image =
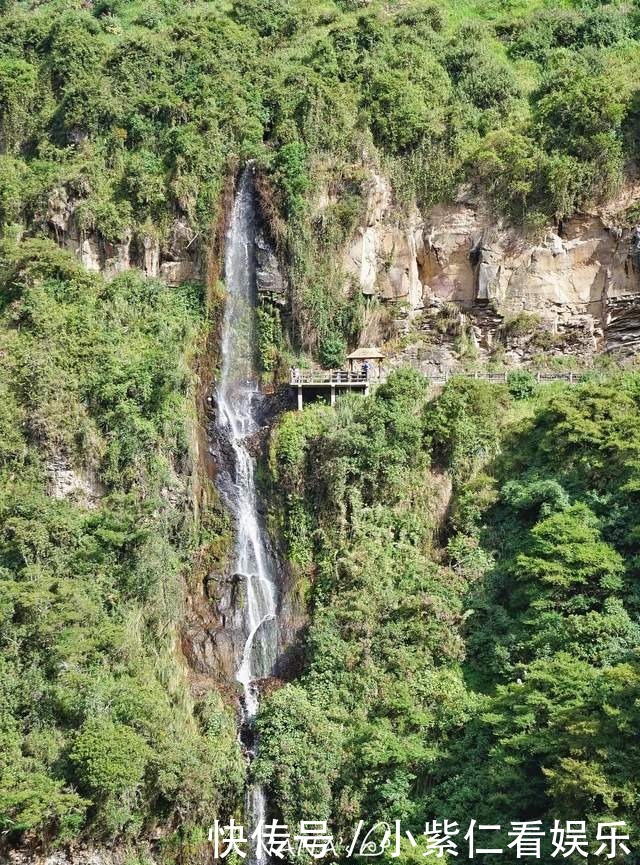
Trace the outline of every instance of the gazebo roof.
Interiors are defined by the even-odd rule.
[[[385,356],[377,347],[363,347],[355,350],[355,351],[348,355],[347,360],[382,360]]]

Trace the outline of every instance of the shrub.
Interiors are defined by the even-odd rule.
[[[510,337],[520,337],[529,335],[535,332],[540,327],[540,315],[524,311],[513,318],[506,320],[502,327],[504,334]]]
[[[472,158],[480,181],[499,206],[521,221],[525,218],[529,201],[535,194],[544,163],[545,155],[535,142],[524,131],[504,129],[490,134],[478,147]]]
[[[54,83],[61,89],[66,85],[95,74],[101,65],[101,41],[96,37],[99,31],[99,26],[95,19],[86,12],[75,12],[67,11],[56,17],[49,35],[47,57],[53,76]]]
[[[281,340],[282,328],[278,308],[263,303],[256,311],[256,319],[258,343],[258,350],[260,367],[263,372],[271,372],[275,367],[278,349]]]
[[[112,795],[122,798],[125,794],[132,795],[140,788],[150,753],[144,741],[132,728],[105,718],[94,717],[88,720],[79,733],[69,756],[75,768],[79,787],[91,793],[96,802],[100,802]]]
[[[347,347],[346,342],[342,336],[334,332],[328,334],[321,338],[318,353],[319,358],[322,365],[328,368],[339,368],[343,366],[345,361]]]
[[[373,79],[367,101],[373,133],[379,145],[395,154],[400,154],[417,145],[423,137],[437,138],[443,133],[445,113],[449,95],[449,83],[443,71],[434,64],[429,87],[413,82],[406,73],[394,70],[386,70],[377,74]]]
[[[630,35],[630,20],[625,10],[611,5],[605,5],[594,9],[585,16],[580,28],[580,34],[583,44],[595,46],[599,48],[607,48],[617,44]]]
[[[446,19],[444,10],[436,3],[431,0],[420,0],[399,11],[397,15],[398,24],[410,28],[414,34],[416,30],[420,35],[424,34],[428,36],[430,31],[441,32],[444,28]]]
[[[262,37],[269,37],[277,35],[282,37],[286,36],[290,37],[298,27],[300,22],[294,5],[288,0],[241,0],[241,2],[234,2],[232,10],[233,17],[238,21],[255,29]]]
[[[456,478],[471,477],[482,464],[498,454],[500,443],[499,415],[501,406],[505,401],[506,391],[482,381],[456,377],[448,382],[440,396],[426,406],[424,416],[424,431],[426,444],[436,462],[448,468]]]
[[[37,82],[37,70],[32,64],[20,59],[0,59],[0,142],[4,153],[15,151],[23,140],[28,136],[33,128],[35,119],[35,105]]]
[[[595,136],[619,130],[623,114],[623,105],[611,79],[602,75],[593,76],[583,69],[576,69],[571,80],[560,83],[557,76],[565,70],[562,65],[550,70],[536,94],[535,108],[538,120],[543,125],[547,140],[561,150],[589,156],[597,142]]]
[[[458,305],[452,302],[445,302],[438,310],[436,316],[436,328],[440,333],[454,336],[458,336],[463,332],[464,317]]]
[[[283,192],[285,209],[290,217],[294,217],[300,215],[304,207],[304,194],[308,188],[309,180],[306,154],[304,146],[300,141],[294,141],[283,146],[278,150],[274,163],[275,177]]]
[[[466,66],[459,79],[459,85],[462,93],[479,108],[486,109],[502,106],[519,95],[520,91],[516,77],[509,66],[487,53],[479,52],[472,57]]]
[[[560,48],[578,50],[588,46],[603,48],[614,46],[627,37],[630,31],[630,19],[627,11],[608,4],[588,11],[561,9],[537,11],[534,18],[527,19],[515,27],[510,48],[512,56],[527,56],[543,62],[551,50]]]
[[[164,179],[164,170],[161,160],[150,151],[144,150],[129,156],[123,183],[127,196],[139,218],[156,214],[158,209],[164,205],[166,198],[166,189]]]
[[[527,370],[513,370],[507,374],[507,385],[509,392],[514,398],[519,400],[529,398],[534,395],[537,389],[537,382],[535,376]]]
[[[32,767],[20,766],[17,760],[12,767],[5,772],[0,772],[0,825],[6,834],[24,831],[53,831],[62,842],[71,841],[79,835],[86,818],[86,810],[91,801],[81,798],[77,793],[65,790],[65,784],[41,772],[34,772]]]

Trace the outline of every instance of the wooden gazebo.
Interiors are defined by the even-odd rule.
[[[382,371],[382,362],[385,356],[377,347],[363,347],[357,349],[348,355],[347,359],[349,364],[349,372],[353,373],[360,371],[358,366],[368,362],[370,372],[369,378],[380,379]]]

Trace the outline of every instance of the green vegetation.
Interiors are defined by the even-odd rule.
[[[188,487],[192,375],[188,367],[205,322],[200,288],[186,285],[173,289],[130,273],[106,283],[47,240],[32,239],[21,244],[5,243],[0,254],[0,319],[2,408],[0,422],[0,820],[5,846],[27,837],[52,846],[78,837],[109,842],[118,836],[133,844],[159,826],[163,835],[176,819],[181,832],[204,827],[216,812],[227,813],[242,793],[244,769],[236,740],[235,721],[215,691],[194,705],[175,646],[176,627],[182,612],[182,586],[185,569],[204,540],[193,518]]]
[[[507,374],[507,384],[510,394],[517,399],[524,399],[533,396],[536,391],[536,378],[529,370],[513,370]]]
[[[262,303],[256,310],[257,339],[258,343],[259,364],[261,371],[267,373],[272,371],[277,363],[278,351],[281,346],[283,338],[283,332],[279,309],[275,306],[267,303]]]
[[[232,712],[212,686],[193,699],[178,646],[187,574],[224,559],[229,533],[213,508],[198,515],[193,366],[208,327],[202,286],[168,286],[127,272],[109,281],[87,272],[59,242],[66,222],[105,248],[125,241],[139,252],[151,236],[167,250],[176,218],[194,230],[203,253],[220,219],[228,180],[249,158],[254,161],[261,207],[291,285],[286,335],[276,306],[258,309],[257,352],[263,373],[277,375],[287,353],[310,352],[327,366],[339,366],[371,310],[360,291],[344,292],[343,249],[361,219],[374,172],[391,178],[397,208],[448,201],[462,182],[475,186],[501,216],[534,234],[547,222],[614,196],[636,166],[639,134],[640,8],[635,0],[391,0],[229,0],[0,0],[0,855],[22,843],[49,848],[72,842],[117,844],[137,854],[150,838],[165,862],[187,862],[212,819],[241,811],[245,772]],[[369,399],[343,398],[335,412],[318,406],[282,418],[273,432],[268,463],[272,518],[309,617],[300,678],[269,694],[258,720],[260,752],[253,774],[268,786],[274,810],[286,820],[327,818],[336,832],[350,831],[358,820],[397,819],[419,834],[427,817],[502,823],[510,819],[625,819],[639,845],[639,709],[640,378],[632,373],[572,388],[538,386],[529,373],[512,372],[503,387],[457,378],[430,400],[423,379],[400,370]],[[445,304],[435,323],[469,360],[475,351],[458,309]],[[505,333],[545,350],[556,338],[528,313],[505,324]]]
[[[613,194],[637,156],[638,103],[635,83],[640,69],[638,9],[634,3],[586,0],[459,3],[416,0],[401,3],[286,0],[229,3],[121,0],[83,4],[80,0],[51,0],[34,4],[18,0],[4,5],[0,26],[0,217],[5,226],[18,223],[34,234],[47,224],[50,195],[64,186],[81,228],[116,243],[132,228],[135,242],[151,231],[165,241],[172,217],[179,215],[205,236],[215,219],[225,178],[242,159],[254,158],[261,174],[265,210],[282,255],[289,265],[294,298],[292,332],[296,346],[316,352],[329,363],[340,357],[342,345],[359,332],[362,310],[342,292],[343,280],[336,262],[361,210],[372,169],[391,175],[399,200],[426,206],[449,197],[462,180],[474,182],[506,215],[535,232],[546,218],[568,216],[576,208]],[[315,203],[322,190],[330,203],[319,215]]]
[[[511,378],[507,388],[469,379],[452,379],[437,398],[428,399],[422,378],[407,370],[396,373],[368,399],[343,397],[335,411],[313,407],[283,417],[273,434],[270,464],[290,557],[301,578],[312,584],[306,596],[311,622],[304,642],[305,672],[265,702],[259,720],[261,749],[255,769],[285,819],[298,820],[310,811],[347,835],[357,821],[398,820],[417,835],[432,818],[502,824],[515,819],[586,819],[592,829],[599,820],[625,819],[637,844],[640,828],[637,725],[640,690],[640,604],[637,549],[640,520],[640,380],[637,374],[620,375],[607,385],[589,381],[577,387],[543,386],[530,390],[524,377]],[[447,476],[454,487],[449,502]],[[504,860],[517,861],[511,849]]]

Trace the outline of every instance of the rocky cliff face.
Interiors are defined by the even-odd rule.
[[[182,652],[188,661],[193,692],[198,695],[213,683],[224,691],[231,702],[236,702],[242,692],[235,677],[246,639],[245,607],[246,603],[246,579],[242,574],[234,573],[230,566],[231,550],[229,545],[217,566],[210,566],[188,593],[185,620],[181,632]],[[295,592],[293,582],[285,561],[271,539],[267,539],[270,555],[277,566],[281,593],[278,606],[279,640],[279,656],[274,676],[280,679],[291,679],[300,664],[299,634],[307,620],[302,602]],[[208,398],[209,410],[207,416],[208,456],[211,461],[213,476],[233,472],[233,455],[228,442],[217,428],[213,394]],[[285,391],[268,396],[264,401],[259,419],[260,427],[250,444],[256,460],[263,459],[274,417],[291,406],[290,395]],[[268,502],[264,501],[260,516],[268,523]],[[261,688],[268,688],[271,684],[266,680],[261,683]],[[232,529],[229,525],[229,544]]]
[[[620,228],[613,213],[585,213],[549,229],[541,241],[533,242],[503,223],[487,204],[464,190],[454,204],[438,206],[422,214],[416,206],[407,211],[398,207],[389,180],[372,170],[364,187],[365,215],[346,250],[342,261],[346,288],[355,283],[366,297],[375,300],[362,339],[368,343],[402,339],[402,346],[390,347],[395,362],[412,362],[427,371],[455,368],[466,352],[484,361],[498,355],[509,363],[522,363],[541,355],[573,355],[586,361],[602,351],[630,355],[640,350],[640,227]],[[181,216],[175,215],[163,242],[152,233],[127,231],[119,242],[111,243],[97,233],[80,229],[80,200],[62,186],[51,195],[41,224],[60,244],[73,251],[89,269],[109,277],[133,267],[171,284],[203,278],[203,259],[199,237]],[[285,306],[289,290],[266,230],[261,230],[256,238],[258,291],[264,302]],[[331,202],[331,196],[321,192],[317,213]]]
[[[47,492],[53,499],[64,499],[72,501],[82,507],[89,509],[95,509],[99,504],[104,492],[94,467],[83,467],[79,468],[71,465],[69,458],[61,451],[46,462]]]
[[[122,239],[117,242],[110,242],[97,231],[87,231],[80,227],[80,215],[81,201],[64,187],[58,187],[49,198],[46,210],[39,223],[40,227],[48,233],[62,246],[74,253],[89,271],[103,273],[107,279],[135,267],[149,277],[164,279],[170,286],[189,281],[201,281],[204,277],[204,263],[199,236],[183,217],[175,216],[170,225],[166,238],[162,241],[152,232],[126,230]],[[287,302],[287,283],[283,275],[265,224],[259,230],[256,237],[257,289],[262,300],[282,306]]]
[[[425,363],[439,368],[456,365],[456,352],[442,350],[463,334],[476,355],[486,359],[499,350],[513,363],[531,359],[537,353],[575,354],[586,360],[599,351],[617,351],[628,355],[640,349],[640,226],[631,230],[617,227],[613,218],[587,213],[548,230],[542,241],[533,243],[511,228],[504,226],[484,203],[463,192],[455,204],[436,207],[422,215],[416,207],[400,217],[389,182],[374,173],[365,192],[367,200],[366,217],[345,253],[343,265],[349,282],[355,281],[366,296],[380,300],[389,313],[374,332],[369,327],[365,337],[382,341],[402,334],[405,344],[416,334]]]
[[[87,231],[81,228],[80,209],[81,202],[64,187],[58,187],[49,198],[47,208],[41,220],[41,227],[54,237],[58,243],[74,253],[90,271],[100,271],[108,278],[134,267],[140,269],[146,276],[164,279],[170,284],[200,280],[203,275],[203,266],[197,234],[182,217],[175,215],[163,242],[151,231],[134,232],[128,228],[119,242],[111,242],[95,231]]]
[[[287,304],[288,286],[284,277],[272,243],[269,238],[266,228],[263,224],[257,232],[255,240],[256,268],[256,286],[259,298],[263,302],[273,303],[278,306],[283,306]]]

